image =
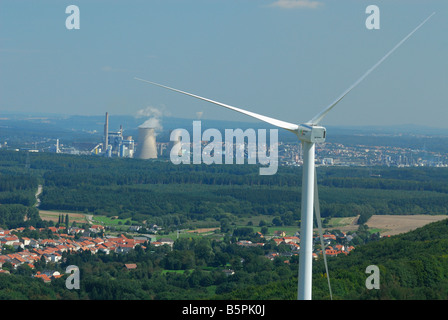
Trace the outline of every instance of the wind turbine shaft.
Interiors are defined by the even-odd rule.
[[[298,289],[298,300],[311,300],[312,290],[312,264],[313,242],[313,212],[314,202],[315,156],[315,144],[308,142],[302,142],[303,158],[302,194],[301,207],[300,249],[299,260]]]

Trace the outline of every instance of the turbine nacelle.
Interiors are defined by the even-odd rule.
[[[305,124],[301,124],[298,129],[293,131],[296,135],[302,142],[317,143],[321,143],[325,142],[326,136],[326,128],[321,126],[312,125],[312,126]]]

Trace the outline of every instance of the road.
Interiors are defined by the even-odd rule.
[[[43,186],[42,185],[38,185],[38,188],[36,194],[35,193],[36,202],[34,206],[37,208],[39,207],[41,202],[39,198],[40,193],[41,194],[43,190]]]

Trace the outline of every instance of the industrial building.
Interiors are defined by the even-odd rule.
[[[135,147],[135,143],[132,136],[123,137],[123,128],[121,124],[119,131],[109,131],[109,114],[106,112],[105,118],[103,143],[98,144],[92,151],[93,154],[102,155],[109,157],[120,157],[146,159],[156,159],[159,153],[160,155],[166,147],[165,145],[157,146],[155,128],[145,127],[140,126],[138,129],[138,148]]]
[[[102,155],[109,157],[119,157],[134,158],[135,146],[132,136],[123,137],[123,128],[121,124],[119,131],[109,131],[109,115],[106,111],[105,120],[103,142],[97,145],[92,151],[93,154]]]

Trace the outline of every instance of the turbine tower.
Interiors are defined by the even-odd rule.
[[[295,124],[276,119],[235,107],[203,97],[146,80],[138,78],[135,79],[208,102],[236,111],[289,131],[295,134],[302,143],[303,161],[302,189],[301,202],[301,222],[299,266],[298,283],[298,300],[311,300],[312,296],[312,263],[313,235],[313,209],[315,209],[321,241],[324,260],[328,276],[328,270],[322,238],[319,203],[317,191],[317,185],[315,163],[315,144],[324,142],[326,137],[326,129],[319,125],[328,112],[375,69],[436,13],[434,12],[391,49],[387,54],[368,70],[333,102],[310,120],[302,124]],[[331,296],[331,289],[328,277],[328,282]]]

